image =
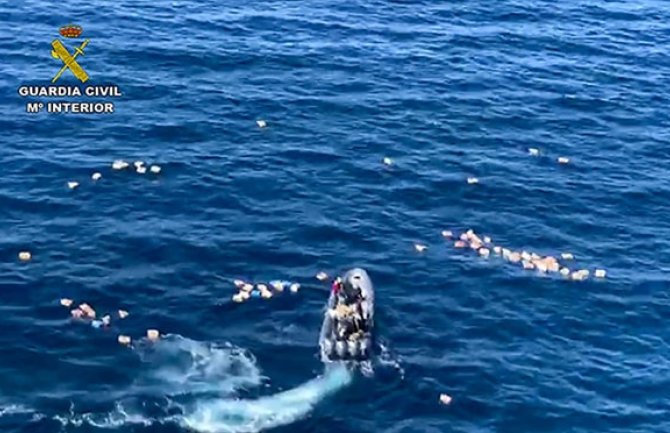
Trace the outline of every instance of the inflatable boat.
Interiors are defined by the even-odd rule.
[[[319,339],[321,357],[324,362],[347,361],[362,361],[369,358],[373,349],[374,315],[374,289],[371,281],[366,271],[358,267],[347,272],[335,281],[327,303]]]

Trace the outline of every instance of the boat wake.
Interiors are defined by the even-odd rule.
[[[111,410],[101,413],[77,413],[76,407],[71,407],[69,414],[52,416],[66,429],[84,424],[107,429],[129,425],[176,424],[188,429],[208,433],[252,433],[292,423],[305,417],[323,399],[346,386],[352,381],[352,373],[343,365],[328,365],[322,375],[289,390],[253,399],[242,399],[239,394],[250,392],[266,382],[253,356],[246,351],[231,345],[218,346],[195,341],[176,335],[171,335],[155,344],[141,342],[134,349],[144,365],[141,373],[124,398],[115,402]]]

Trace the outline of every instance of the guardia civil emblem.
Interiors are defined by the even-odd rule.
[[[73,75],[84,84],[89,78],[89,76],[76,60],[79,55],[84,56],[84,50],[89,43],[89,39],[84,40],[80,45],[74,47],[74,52],[72,55],[63,43],[59,39],[55,39],[52,43],[52,49],[51,56],[61,61],[63,65],[51,81],[55,83],[68,68]],[[79,38],[83,31],[82,27],[74,24],[68,24],[60,28],[59,32],[64,38],[73,39]]]

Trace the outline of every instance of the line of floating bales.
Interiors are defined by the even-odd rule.
[[[145,162],[140,160],[134,161],[132,165],[124,160],[115,160],[112,164],[112,170],[125,170],[129,168],[133,169],[139,174],[146,174],[148,171],[154,174],[158,174],[161,173],[162,169],[159,165],[153,164],[148,167]]]
[[[257,298],[270,299],[276,295],[284,292],[297,293],[301,288],[300,283],[283,280],[272,280],[266,283],[253,283],[240,279],[233,280],[234,285],[239,291],[231,297],[234,302],[241,303],[253,298]],[[326,282],[329,278],[327,273],[320,271],[314,277],[322,282]]]
[[[566,262],[574,260],[574,255],[570,253],[564,253],[560,254],[560,260],[556,257],[550,255],[546,256],[542,256],[533,252],[512,250],[500,245],[495,245],[489,236],[480,237],[471,229],[459,235],[457,239],[452,232],[447,230],[442,232],[443,237],[449,239],[455,239],[453,244],[455,248],[469,248],[475,251],[482,257],[486,258],[493,254],[501,257],[508,262],[521,265],[523,269],[530,270],[536,270],[541,273],[558,273],[573,280],[580,281],[587,279],[592,273],[587,269],[571,270]],[[606,275],[606,271],[602,269],[596,269],[593,274],[596,278],[604,278]]]
[[[284,280],[272,280],[267,283],[251,283],[240,279],[237,279],[232,282],[239,291],[231,297],[234,302],[241,303],[253,298],[258,298],[269,299],[276,295],[285,291],[288,291],[292,293],[297,293],[301,287],[299,283],[292,282]]]
[[[60,301],[60,305],[69,309],[71,318],[78,321],[89,323],[91,327],[98,329],[108,329],[112,323],[112,315],[108,313],[98,319],[98,314],[94,308],[87,303],[82,303],[75,307],[73,299],[63,298]],[[146,338],[150,341],[154,342],[160,340],[160,332],[155,329],[148,329],[146,332]],[[132,343],[132,339],[129,335],[119,334],[117,338],[118,343],[125,346],[130,346]],[[121,321],[129,316],[129,312],[120,308],[116,313],[116,318]]]
[[[162,166],[155,164],[148,165],[142,160],[135,161],[131,164],[123,160],[115,160],[112,164],[112,169],[117,171],[131,169],[135,171],[136,173],[141,174],[151,173],[157,175],[162,172]],[[103,178],[102,172],[94,172],[91,175],[92,182],[96,182]],[[80,183],[76,181],[68,181],[67,185],[69,189],[73,190],[79,187]]]
[[[501,257],[508,262],[519,265],[526,270],[536,270],[541,273],[557,273],[572,280],[581,281],[585,280],[592,275],[597,278],[606,278],[607,272],[603,269],[596,269],[592,272],[586,269],[571,270],[568,263],[574,260],[574,254],[565,252],[560,254],[560,259],[550,255],[544,256],[528,251],[516,251],[494,243],[490,237],[486,236],[481,237],[471,229],[456,236],[451,230],[445,230],[441,233],[444,238],[452,240],[454,248],[461,249],[470,248],[483,258],[487,258],[492,255]],[[425,244],[415,243],[414,247],[417,252],[421,253],[429,249]]]

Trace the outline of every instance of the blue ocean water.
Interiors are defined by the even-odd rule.
[[[669,120],[670,14],[665,1],[585,1],[560,3],[545,1],[299,1],[49,2],[0,2],[0,93],[0,314],[0,429],[4,432],[318,432],[669,432],[668,389],[670,374],[669,288],[670,236]],[[313,278],[322,269],[333,275],[355,265],[366,267],[376,285],[378,327],[382,350],[370,375],[325,369],[317,355],[318,328],[329,287]],[[78,23],[90,42],[79,61],[93,84],[116,84],[122,92],[111,115],[27,113],[20,85],[48,85],[62,63],[49,54],[59,26]],[[572,251],[581,267],[607,269],[607,279],[576,282],[526,271],[493,257],[487,260],[451,247],[439,232],[471,228],[510,248],[548,254]],[[234,277],[258,281],[282,278],[303,283],[301,293],[239,304],[231,302]],[[63,296],[90,303],[100,312],[127,309],[131,316],[102,330],[71,321],[58,300]],[[153,161],[164,168],[159,177],[111,171],[111,161],[118,159]],[[149,327],[170,335],[156,346],[137,339],[134,350],[116,344],[118,333],[141,337]],[[57,84],[76,85],[77,81],[68,70]],[[440,392],[454,397],[450,406],[438,404]],[[16,254],[27,249],[34,257],[21,264]],[[413,249],[416,242],[429,246],[422,255]],[[558,156],[570,157],[570,165],[556,164]],[[540,157],[528,156],[528,147],[539,148]],[[95,170],[104,176],[98,183],[89,179]],[[67,181],[81,182],[78,189],[68,190]],[[385,156],[396,161],[390,168],[381,163]]]

